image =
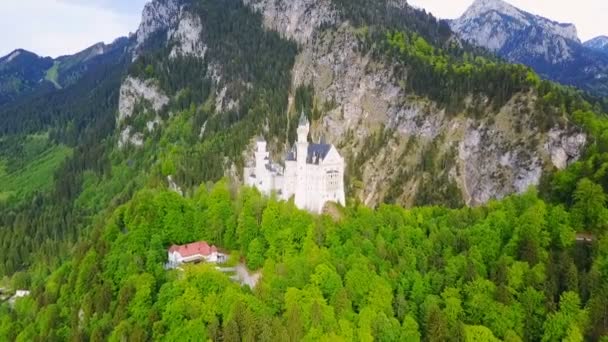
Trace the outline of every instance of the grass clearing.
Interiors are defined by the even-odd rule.
[[[54,65],[46,72],[45,79],[53,83],[57,89],[61,89],[62,88],[60,84],[58,83],[59,69],[59,62],[55,61]]]
[[[71,149],[65,146],[49,144],[45,149],[36,149],[36,155],[29,155],[23,166],[16,170],[9,171],[7,159],[0,159],[0,201],[5,201],[12,197],[21,198],[34,192],[48,190],[53,184],[54,173],[60,165],[71,153]],[[29,144],[39,144],[40,136],[30,137],[24,146],[27,151]]]

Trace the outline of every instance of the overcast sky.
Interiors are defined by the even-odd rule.
[[[608,23],[607,19],[608,11],[608,0],[508,0],[506,1],[519,8],[534,14],[540,15],[556,21],[575,24],[578,30],[579,36],[583,41],[601,35],[608,35]],[[472,4],[473,0],[408,0],[408,2],[414,5],[425,9],[440,18],[457,18]]]
[[[136,30],[140,20],[142,9],[147,0],[0,0],[0,56],[6,55],[16,48],[22,48],[41,55],[55,57],[80,51],[98,42],[103,41],[107,43]]]
[[[110,42],[119,37],[135,31],[139,23],[142,9],[147,0],[0,0],[0,57],[17,48],[23,48],[41,55],[56,57],[60,55],[75,53],[100,41]],[[510,0],[509,2],[525,10],[562,22],[572,22],[577,26],[581,39],[585,40],[600,35],[608,35],[608,22],[606,18],[608,11],[608,0]],[[455,18],[461,15],[473,0],[409,0],[412,4],[423,8],[441,18]]]

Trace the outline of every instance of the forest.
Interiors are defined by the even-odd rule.
[[[142,341],[149,340],[298,341],[302,340],[351,341],[492,341],[581,341],[586,337],[596,340],[606,332],[608,297],[608,255],[605,220],[605,195],[599,186],[585,178],[576,186],[572,208],[545,203],[534,190],[483,207],[452,210],[439,207],[424,207],[407,210],[386,204],[375,210],[356,205],[343,209],[337,217],[315,216],[296,209],[292,203],[262,197],[255,189],[233,187],[227,180],[201,187],[188,199],[169,190],[145,189],[117,209],[92,231],[91,238],[77,243],[69,260],[50,273],[42,269],[13,275],[13,287],[32,289],[32,296],[18,301],[13,310],[4,305],[0,317],[0,339],[25,341],[42,340]],[[243,257],[250,269],[262,271],[262,281],[256,288],[240,287],[211,266],[202,264],[169,271],[163,268],[169,244],[205,240],[232,250],[233,258]],[[592,243],[576,242],[576,232],[590,227],[597,240]]]
[[[236,0],[193,2],[191,9],[204,18],[207,29],[203,33],[213,63],[190,58],[167,59],[171,47],[151,45],[132,65],[122,58],[114,65],[103,65],[54,96],[29,97],[0,109],[0,181],[12,186],[0,193],[0,289],[30,289],[31,294],[12,305],[0,302],[0,341],[145,341],[149,340],[280,341],[560,341],[605,340],[608,332],[608,119],[578,91],[546,82],[525,67],[506,64],[471,48],[449,46],[449,27],[424,13],[410,8],[387,12],[387,0],[366,8],[363,1],[331,0],[346,17],[361,28],[360,46],[378,60],[392,62],[407,79],[407,89],[456,112],[470,93],[486,97],[497,107],[520,90],[537,94],[537,125],[548,125],[565,117],[590,137],[585,155],[566,169],[546,175],[538,188],[475,208],[427,206],[432,201],[421,198],[416,208],[407,209],[388,204],[369,209],[354,199],[331,215],[312,215],[225,178],[228,169],[243,167],[242,152],[255,134],[264,134],[269,141],[294,141],[294,124],[285,113],[290,92],[295,95],[295,107],[318,121],[325,109],[316,107],[312,86],[290,89],[291,73],[298,45],[262,28],[262,18]],[[162,116],[165,126],[148,134],[143,148],[117,149],[115,119],[119,84],[125,74],[155,80],[173,100]],[[250,269],[263,274],[256,288],[240,287],[210,265],[191,265],[182,270],[164,270],[169,245],[205,240],[231,252],[231,263],[244,262]],[[238,109],[216,112],[213,85],[208,71],[217,67],[224,75],[228,94],[240,102]],[[166,177],[171,174],[184,191],[184,197],[166,188]],[[132,117],[129,124],[142,126],[146,122]],[[384,141],[380,135],[367,152]],[[452,207],[462,203],[450,197]]]

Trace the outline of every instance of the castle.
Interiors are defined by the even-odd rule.
[[[295,205],[299,208],[320,214],[327,202],[333,202],[345,205],[344,177],[345,161],[333,145],[321,143],[317,144],[309,143],[307,139],[310,128],[310,123],[302,113],[297,130],[297,142],[287,154],[283,167],[270,161],[266,141],[261,138],[256,142],[255,161],[255,166],[245,168],[244,172],[245,184],[256,188],[266,196],[275,191],[282,200],[288,200],[294,196]]]

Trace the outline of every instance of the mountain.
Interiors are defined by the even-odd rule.
[[[455,45],[455,37],[445,24],[402,2],[381,2],[362,12],[359,4],[335,0],[283,2],[249,0],[245,7],[219,17],[232,22],[253,8],[260,16],[267,34],[249,20],[242,28],[229,31],[209,13],[221,12],[212,4],[210,8],[184,5],[180,12],[178,1],[152,2],[147,6],[137,36],[134,67],[121,88],[117,126],[118,146],[141,148],[153,140],[152,126],[167,127],[172,99],[195,90],[191,81],[203,82],[204,96],[210,104],[209,112],[191,122],[194,135],[189,139],[234,139],[231,153],[220,148],[203,154],[218,159],[212,166],[186,162],[187,158],[175,156],[176,172],[173,178],[179,184],[189,186],[192,170],[198,170],[196,179],[203,181],[206,175],[220,175],[249,161],[242,154],[250,149],[250,139],[261,127],[271,143],[275,157],[282,155],[293,141],[297,112],[304,108],[313,120],[313,140],[324,137],[338,146],[350,164],[349,173],[350,195],[371,207],[387,201],[403,204],[444,203],[477,205],[538,185],[543,174],[555,168],[562,169],[579,158],[586,143],[586,136],[572,125],[563,112],[541,114],[535,109],[539,104],[526,82],[528,70],[504,64],[493,71],[506,84],[495,88],[460,81],[460,76],[429,69],[430,58],[441,58],[456,67],[466,65],[462,55],[450,56],[440,50]],[[283,51],[274,58],[248,44],[239,30],[257,30],[259,44]],[[374,33],[358,29],[357,22],[420,33],[387,39],[382,27]],[[189,65],[203,64],[178,79],[172,80],[183,65],[179,59],[187,58]],[[404,44],[403,53],[410,41],[418,43],[411,46],[427,57],[396,52],[396,44]],[[140,47],[147,45],[158,51],[154,58],[138,56]],[[383,7],[390,8],[390,13],[381,19],[373,15]],[[297,47],[275,39],[273,33],[297,43]],[[231,131],[241,124],[248,128],[238,133]],[[489,79],[490,72],[480,72],[476,77]],[[252,108],[267,108],[252,117]],[[282,95],[269,99],[268,92]],[[458,86],[448,86],[448,82],[456,82]],[[205,146],[216,145],[206,140]]]
[[[41,57],[31,52],[19,49],[14,51],[6,56],[0,58],[0,106],[27,95],[48,93],[75,83],[89,70],[96,65],[106,63],[108,58],[115,58],[115,50],[125,50],[129,40],[125,38],[120,38],[108,45],[99,43],[73,55],[62,56],[55,59],[48,57]]]
[[[608,53],[608,36],[599,36],[597,37],[592,39],[584,43],[585,46],[591,49],[606,53]]]
[[[521,10],[501,0],[476,0],[460,18],[450,22],[451,27],[461,38],[474,44],[488,49],[511,62],[521,63],[529,66],[544,77],[564,84],[578,87],[593,94],[604,96],[608,95],[608,56],[601,53],[582,44],[578,37],[576,29],[573,24],[562,24]]]
[[[40,57],[33,53],[23,50],[15,50],[7,56],[0,58],[0,105],[9,101],[24,93],[30,92],[39,87],[44,86],[44,78],[47,70],[53,66],[53,59]]]
[[[448,24],[408,5],[405,0],[154,0],[146,5],[138,31],[113,52],[96,55],[98,49],[72,58],[76,61],[102,59],[68,85],[61,83],[50,92],[21,95],[0,108],[0,341],[146,341],[150,340],[235,341],[323,341],[598,340],[607,333],[607,225],[608,119],[577,90],[546,81],[525,65],[511,64],[465,42],[452,32]],[[297,209],[291,201],[279,201],[240,184],[243,169],[250,161],[256,137],[264,136],[273,159],[281,160],[294,141],[301,112],[312,122],[310,141],[324,139],[334,144],[347,161],[347,206],[328,206],[320,217]],[[226,269],[202,263],[168,270],[167,251],[170,247],[203,240],[231,254]]]

